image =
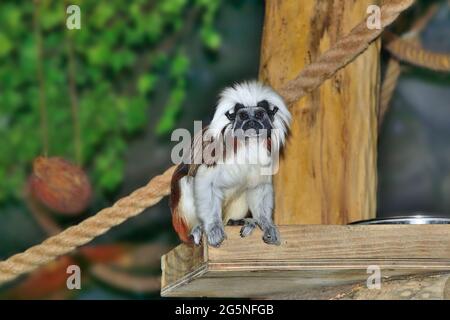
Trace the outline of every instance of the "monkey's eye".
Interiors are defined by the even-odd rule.
[[[259,120],[263,119],[264,115],[264,112],[260,110],[257,110],[255,113],[255,118]]]
[[[247,113],[246,112],[243,112],[239,113],[239,116],[241,120],[247,120],[249,117]]]

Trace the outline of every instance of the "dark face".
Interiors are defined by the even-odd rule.
[[[261,134],[265,131],[269,135],[272,128],[273,128],[273,124],[272,124],[274,116],[278,109],[279,108],[275,107],[271,111],[269,104],[266,100],[262,100],[255,106],[245,106],[239,103],[235,105],[234,110],[232,114],[228,112],[226,114],[227,118],[232,122],[234,131],[242,130],[245,136],[257,136]]]

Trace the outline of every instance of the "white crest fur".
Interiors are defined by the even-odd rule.
[[[244,219],[245,223],[241,230],[241,236],[248,236],[257,225],[264,232],[263,239],[268,244],[280,244],[279,235],[272,218],[274,196],[273,195],[272,176],[261,174],[261,163],[242,164],[227,161],[210,165],[204,163],[196,166],[194,173],[182,176],[177,180],[172,180],[172,190],[179,190],[180,197],[178,202],[172,206],[172,213],[182,218],[195,244],[200,244],[201,236],[205,232],[209,245],[219,246],[225,238],[224,225],[229,220],[237,220]],[[264,162],[272,161],[270,153],[278,152],[280,147],[284,144],[291,120],[291,116],[283,100],[273,89],[258,82],[252,81],[233,85],[222,92],[212,121],[207,130],[209,136],[213,138],[222,133],[226,135],[232,133],[232,121],[226,116],[226,112],[233,113],[236,104],[241,104],[246,107],[253,107],[263,100],[268,101],[270,111],[279,110],[274,113],[272,123],[271,140],[271,152],[268,151],[266,142],[250,142],[245,148],[237,149],[236,156],[240,157],[257,154],[261,151],[265,156]],[[246,218],[249,211],[253,218]]]
[[[225,114],[227,111],[232,112],[236,103],[240,103],[246,106],[255,106],[260,101],[264,100],[268,101],[272,110],[274,107],[278,107],[279,111],[275,116],[273,123],[274,127],[275,128],[280,130],[282,134],[271,137],[280,148],[284,143],[291,120],[291,116],[289,111],[282,98],[270,87],[256,81],[248,81],[250,82],[237,83],[232,86],[227,88],[222,91],[215,113],[209,128],[210,131],[215,134],[220,134],[222,129],[229,124],[229,121]],[[231,127],[227,127],[226,131],[231,130]]]

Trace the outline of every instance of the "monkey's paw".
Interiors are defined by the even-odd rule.
[[[281,243],[279,239],[280,239],[279,233],[277,228],[273,225],[268,227],[264,230],[263,238],[262,236],[262,238],[265,243],[269,244],[280,245]]]
[[[208,243],[208,244],[214,247],[219,247],[226,237],[225,231],[224,230],[223,225],[217,223],[213,225],[212,226],[212,227],[207,229],[206,232]]]
[[[195,245],[199,246],[201,243],[203,231],[201,225],[197,225],[197,226],[193,228],[190,235]]]
[[[257,226],[257,222],[255,219],[249,218],[245,218],[244,220],[243,218],[244,226],[241,228],[240,233],[241,237],[246,237],[250,235]]]

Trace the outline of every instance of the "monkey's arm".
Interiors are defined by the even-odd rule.
[[[222,220],[222,195],[220,190],[213,185],[213,178],[211,172],[198,172],[194,183],[195,193],[195,199],[196,209],[198,217],[202,223],[203,230],[207,237],[208,243],[213,246],[218,247],[226,237]],[[203,167],[202,169],[209,170]]]
[[[279,233],[272,219],[274,204],[274,193],[272,183],[265,183],[257,186],[248,190],[247,197],[250,211],[251,211],[253,219],[255,219],[256,223],[261,229],[264,232],[263,237],[263,241],[269,244],[273,244],[280,245],[280,240]]]

